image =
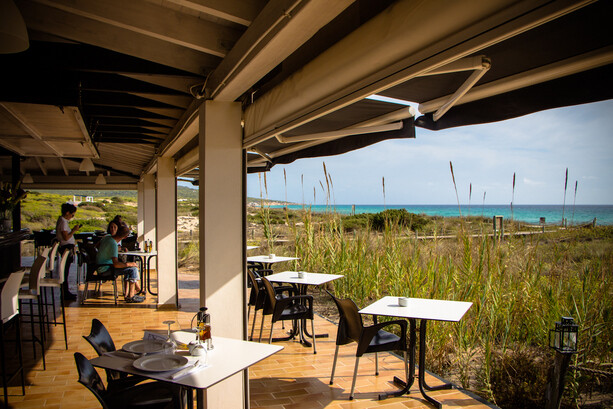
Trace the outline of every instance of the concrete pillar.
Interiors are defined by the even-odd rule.
[[[156,241],[156,202],[155,179],[155,174],[146,174],[143,178],[143,234],[145,240],[151,240],[154,244]]]
[[[145,185],[143,179],[137,183],[137,238],[138,242],[142,244],[145,229],[144,222],[144,213],[145,213],[144,209],[145,199],[144,200]],[[141,249],[143,245],[141,244]]]
[[[200,109],[199,156],[199,224],[200,266],[200,304],[209,308],[211,316],[213,343],[216,336],[245,339],[246,330],[245,303],[246,294],[245,255],[246,249],[245,226],[245,179],[244,152],[242,148],[241,103],[229,102],[205,101]],[[247,371],[230,378],[207,390],[208,408],[236,408],[245,407],[247,392]]]
[[[160,157],[157,162],[157,196],[156,221],[157,245],[154,249],[158,252],[157,261],[158,283],[158,306],[178,307],[177,289],[177,249],[176,244],[177,240],[176,227],[177,216],[176,211],[176,205],[177,201],[176,194],[175,162],[173,158],[166,158]]]

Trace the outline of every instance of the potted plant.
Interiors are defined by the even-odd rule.
[[[20,188],[21,182],[20,180],[14,188],[10,182],[0,182],[0,232],[7,232],[11,230],[11,213],[15,206],[27,197],[27,192]]]

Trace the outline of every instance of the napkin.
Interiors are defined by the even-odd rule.
[[[201,365],[198,359],[196,362],[176,372],[169,377],[174,380],[183,377],[200,370],[209,366],[207,364],[203,364]]]
[[[141,357],[141,354],[132,353],[127,351],[119,350],[114,350],[116,351],[111,351],[103,353],[104,356],[118,357],[121,358],[135,359]]]

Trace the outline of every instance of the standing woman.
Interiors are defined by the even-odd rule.
[[[70,267],[73,262],[75,243],[74,233],[80,229],[81,225],[76,225],[71,229],[68,224],[69,220],[73,219],[77,210],[77,207],[70,203],[64,203],[61,207],[61,216],[58,218],[56,226],[56,237],[60,244],[58,251],[59,254],[63,254],[66,249],[70,249],[70,254],[68,257],[65,267],[65,271],[63,287],[64,299],[67,300],[76,300],[77,296],[69,291],[68,278]]]

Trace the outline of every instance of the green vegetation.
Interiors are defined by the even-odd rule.
[[[470,301],[474,304],[460,323],[434,323],[429,326],[427,358],[429,369],[505,408],[543,408],[545,385],[553,354],[548,347],[548,332],[562,316],[573,316],[580,327],[580,352],[572,359],[575,366],[611,371],[613,361],[613,227],[571,230],[527,236],[512,236],[500,241],[487,236],[467,234],[482,231],[491,233],[491,225],[470,219],[438,219],[390,211],[370,216],[343,217],[335,214],[315,215],[307,211],[299,212],[300,218],[286,217],[285,223],[274,225],[273,210],[260,209],[259,219],[265,223],[261,251],[300,257],[295,269],[345,275],[343,279],[334,281],[333,287],[338,296],[352,298],[361,308],[386,295]],[[565,403],[577,408],[593,393],[611,393],[613,384],[586,372],[571,371],[565,394]],[[447,232],[457,232],[457,238],[420,240],[409,232],[418,224],[438,232],[443,223]],[[288,244],[273,240],[284,235]]]
[[[137,222],[136,217],[137,210],[133,197],[119,196],[111,197],[97,197],[95,202],[82,202],[78,205],[78,209],[73,223],[83,224],[81,231],[106,230],[107,223],[117,215],[122,215],[124,220],[130,225],[134,226]],[[26,199],[22,204],[22,227],[29,228],[33,231],[44,229],[54,229],[60,210],[61,204],[73,199],[72,195],[61,195],[36,191],[31,191]]]

